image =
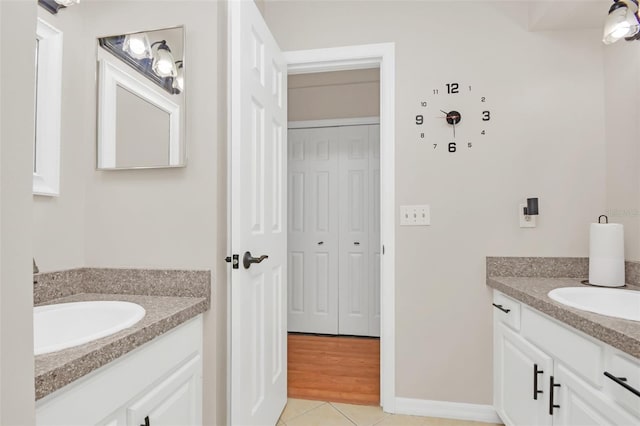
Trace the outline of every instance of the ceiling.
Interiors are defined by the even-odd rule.
[[[545,1],[529,1],[529,29],[533,31],[548,30],[583,29],[592,28],[602,28],[608,9],[614,0],[563,0]]]

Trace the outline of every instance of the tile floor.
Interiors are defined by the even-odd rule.
[[[490,426],[490,424],[477,422],[413,416],[388,414],[383,412],[380,407],[355,405],[338,403],[296,399],[289,399],[277,426],[397,426]]]

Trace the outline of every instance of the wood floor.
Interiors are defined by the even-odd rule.
[[[378,338],[370,338],[335,336],[322,336],[291,333],[288,337],[288,397],[294,398],[367,405],[379,405],[380,385],[380,342]]]

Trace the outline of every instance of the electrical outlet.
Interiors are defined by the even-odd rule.
[[[400,207],[400,226],[425,226],[430,225],[430,205],[406,205]]]
[[[523,228],[535,228],[537,225],[536,220],[537,216],[525,216],[524,214],[524,210],[527,206],[527,204],[519,204],[519,208],[518,212],[520,227]]]

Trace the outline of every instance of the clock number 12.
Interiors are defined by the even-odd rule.
[[[446,85],[448,94],[455,94],[459,93],[459,84],[457,83],[449,83],[447,84]]]

